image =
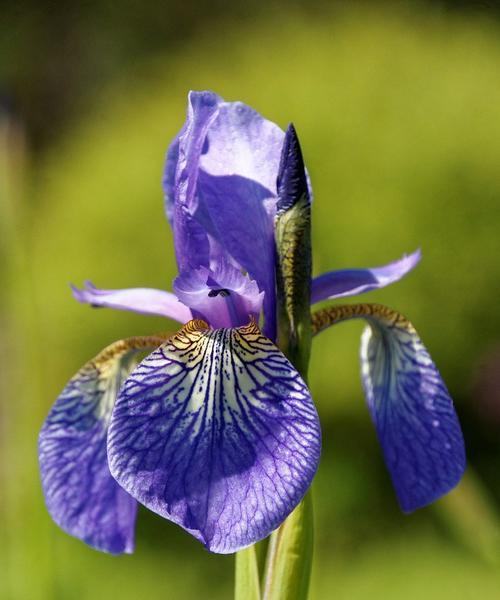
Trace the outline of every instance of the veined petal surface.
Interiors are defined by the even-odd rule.
[[[73,297],[80,302],[89,304],[94,307],[106,307],[123,310],[128,310],[144,314],[150,314],[162,316],[175,320],[183,324],[191,320],[192,316],[189,308],[182,304],[174,294],[161,290],[149,288],[137,288],[106,290],[97,288],[88,280],[82,290],[72,286]]]
[[[133,552],[136,511],[136,501],[119,486],[110,474],[107,457],[106,440],[109,421],[119,388],[131,369],[123,360],[129,350],[123,342],[118,342],[106,349],[92,361],[86,364],[68,383],[52,408],[42,428],[39,438],[39,456],[42,484],[48,510],[54,520],[62,529],[97,549],[115,554]]]
[[[129,376],[120,393],[112,418],[108,440],[108,455],[112,474],[124,489],[150,509],[182,526],[213,552],[231,553],[264,538],[283,521],[304,495],[317,468],[320,450],[320,432],[317,414],[308,389],[298,373],[273,343],[261,334],[254,322],[242,328],[209,330],[204,321],[191,321],[175,336],[144,360]]]
[[[357,295],[387,286],[399,280],[416,267],[421,258],[421,252],[418,250],[408,256],[404,256],[400,259],[381,267],[361,269],[352,269],[338,270],[325,273],[313,279],[311,291],[311,305],[324,300]]]
[[[336,306],[313,314],[313,330],[317,333],[334,323],[353,318],[363,318],[368,320],[369,325],[363,333],[360,353],[363,384],[367,402],[383,450],[385,461],[391,476],[402,510],[408,512],[427,505],[452,489],[459,481],[465,469],[465,453],[463,437],[451,397],[437,369],[412,324],[400,314],[384,306],[373,304]]]

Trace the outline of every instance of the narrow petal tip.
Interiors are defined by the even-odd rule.
[[[311,304],[325,300],[357,295],[385,287],[402,279],[417,266],[422,257],[421,250],[417,249],[416,251],[397,260],[380,267],[337,270],[325,273],[313,279],[311,291]]]
[[[70,283],[70,288],[73,296],[77,301],[82,303],[93,304],[93,295],[97,290],[97,294],[98,292],[97,288],[89,281],[85,280],[83,289],[78,287],[72,283]]]
[[[278,195],[277,210],[278,214],[288,210],[304,197],[310,202],[307,177],[300,144],[296,131],[292,123],[290,123],[286,131],[282,149],[280,164],[277,179],[277,187]]]
[[[408,255],[404,254],[400,261],[395,261],[391,264],[397,264],[398,262],[403,265],[403,263],[407,265],[408,272],[414,268],[418,265],[422,258],[422,252],[420,248],[419,248],[412,253]]]
[[[210,107],[215,106],[224,100],[214,92],[210,90],[203,90],[199,91],[195,90],[190,90],[188,93],[188,101],[190,105],[201,105]]]
[[[158,315],[175,320],[183,324],[190,320],[192,316],[189,308],[182,304],[174,294],[161,290],[149,288],[137,288],[105,290],[96,288],[90,281],[86,281],[82,290],[72,284],[70,285],[74,298],[79,302],[88,304],[94,307],[105,307],[122,310],[127,310],[143,314]]]

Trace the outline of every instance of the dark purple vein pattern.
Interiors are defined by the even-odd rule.
[[[375,423],[386,461],[402,510],[408,512],[429,504],[454,487],[460,479],[465,468],[465,454],[462,433],[449,393],[435,365],[412,325],[403,317],[386,308],[385,314],[376,319],[363,333],[360,352],[362,377],[367,403]]]
[[[110,417],[119,388],[130,371],[123,359],[129,349],[120,341],[110,346],[94,359],[85,365],[68,383],[52,408],[42,428],[39,438],[39,456],[42,484],[48,509],[55,522],[68,533],[84,541],[97,549],[115,554],[133,551],[136,510],[137,502],[121,488],[111,476],[108,465],[106,446],[107,431]]]
[[[451,490],[459,481],[465,469],[465,451],[462,433],[452,400],[436,367],[412,324],[399,313],[381,305],[375,304],[335,306],[312,314],[313,332],[318,333],[330,325],[347,319],[364,318],[370,325],[363,333],[360,352],[362,381],[368,405],[383,451],[386,464],[391,476],[402,511],[409,512],[429,504]]]
[[[240,328],[209,330],[203,321],[191,321],[175,336],[145,359],[130,375],[121,390],[113,414],[108,437],[108,455],[112,474],[129,493],[152,510],[182,526],[213,552],[230,553],[264,538],[283,521],[305,494],[317,468],[320,451],[320,430],[317,414],[308,390],[298,373],[271,341],[264,337],[254,323]]]

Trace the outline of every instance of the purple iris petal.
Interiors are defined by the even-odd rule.
[[[402,510],[408,512],[429,504],[453,488],[459,481],[465,468],[465,452],[463,438],[452,400],[436,367],[413,327],[404,317],[385,308],[374,305],[375,309],[369,320],[371,324],[363,334],[361,348],[362,376],[367,401]]]
[[[180,137],[183,136],[185,130],[184,126],[171,143],[167,152],[164,171],[163,181],[162,181],[165,197],[165,210],[169,223],[173,226],[175,202],[175,189],[176,173],[179,156]]]
[[[268,191],[254,182],[243,180],[242,178],[230,176],[215,178],[200,172],[199,181],[199,193],[203,207],[210,216],[210,224],[205,222],[206,227],[225,249],[249,274],[258,284],[260,289],[265,292],[264,302],[265,332],[270,337],[275,338],[275,259],[274,236],[271,219],[263,204],[256,201],[259,195],[263,201],[270,196]],[[252,193],[248,193],[250,188],[254,189]]]
[[[171,196],[173,191],[174,199],[173,210],[168,210],[173,216],[174,241],[179,271],[196,268],[201,265],[208,266],[209,262],[209,249],[207,233],[203,228],[193,217],[198,205],[196,192],[199,170],[199,163],[201,154],[206,144],[206,138],[208,130],[216,117],[221,100],[217,95],[211,92],[190,92],[188,100],[188,112],[187,119],[178,137],[174,142],[167,155],[166,170],[164,180],[167,184],[165,190],[167,198],[167,207],[171,206]],[[172,185],[171,178],[176,156],[175,179]]]
[[[138,313],[160,315],[177,321],[183,324],[192,318],[190,310],[180,302],[174,294],[160,290],[148,288],[137,288],[110,290],[97,289],[91,282],[85,282],[85,289],[79,289],[72,285],[73,296],[80,302],[90,304],[95,307],[107,307],[133,311]]]
[[[118,357],[105,361],[94,360],[83,367],[69,382],[53,406],[39,435],[39,456],[42,484],[48,509],[55,522],[68,533],[82,540],[97,549],[115,554],[133,552],[137,502],[116,483],[109,471],[106,446],[107,430],[117,391],[130,370],[123,367]]]
[[[260,114],[250,107],[240,102],[226,102],[220,101],[217,116],[208,130],[205,150],[200,159],[200,169],[213,177],[238,176],[247,181],[252,181],[269,190],[270,198],[276,198],[276,181],[284,138],[284,132],[275,124],[263,118]],[[275,201],[270,201],[267,207],[269,214],[273,217]]]
[[[221,260],[215,267],[213,271],[203,267],[180,275],[174,282],[174,289],[179,299],[190,308],[194,315],[208,321],[213,328],[230,327],[237,327],[247,324],[252,317],[257,320],[262,308],[263,293],[259,291],[257,284],[241,273],[239,269]]]
[[[112,474],[127,491],[150,509],[182,526],[213,552],[230,553],[264,538],[282,522],[302,498],[310,484],[318,464],[320,449],[320,432],[318,418],[309,391],[298,373],[271,341],[261,335],[255,324],[237,329],[206,330],[203,322],[193,321],[141,363],[125,382],[113,413],[108,440],[108,455]]]
[[[277,198],[277,178],[285,133],[275,124],[265,119],[251,108],[239,102],[221,103],[218,115],[207,132],[207,149],[200,159],[200,172],[197,192],[200,204],[200,213],[208,214],[214,228],[212,234],[257,283],[264,293],[265,333],[271,337],[275,337],[275,289],[274,220]]]
[[[167,201],[167,214],[173,217],[173,222],[177,257],[181,272],[201,266],[209,267],[213,260],[214,239],[225,252],[227,261],[231,259],[251,275],[264,293],[265,332],[275,338],[275,290],[273,222],[276,206],[276,181],[284,135],[282,130],[249,107],[239,102],[225,102],[211,92],[191,92],[189,96],[188,116],[182,131],[169,149],[165,171],[164,184]]]
[[[402,278],[418,264],[421,258],[421,252],[418,250],[410,255],[381,267],[377,267],[369,269],[352,269],[332,271],[321,275],[312,280],[311,305],[324,300],[356,295],[383,287],[395,282]]]

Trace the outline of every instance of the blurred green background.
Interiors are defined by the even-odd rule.
[[[292,120],[299,132],[314,188],[314,272],[335,268],[377,266],[421,246],[424,261],[405,281],[364,298],[399,309],[413,321],[434,358],[456,402],[466,438],[470,469],[464,482],[445,499],[408,517],[400,514],[362,396],[357,355],[361,325],[352,322],[333,328],[315,340],[310,380],[324,431],[324,451],[314,490],[317,529],[312,598],[319,600],[500,598],[500,443],[500,23],[495,5],[484,3],[309,3],[216,3],[114,4],[104,0],[82,4],[26,2],[2,8],[0,67],[1,106],[0,127],[0,490],[0,599],[230,599],[233,557],[211,555],[176,526],[144,510],[139,511],[136,554],[117,558],[101,554],[59,531],[45,510],[38,477],[36,445],[38,432],[47,411],[67,380],[81,365],[114,339],[166,329],[162,319],[85,307],[72,300],[68,285],[89,278],[99,287],[169,287],[176,271],[170,230],[163,216],[161,178],[165,150],[184,120],[187,90],[210,88],[230,100],[241,99],[284,127]]]

